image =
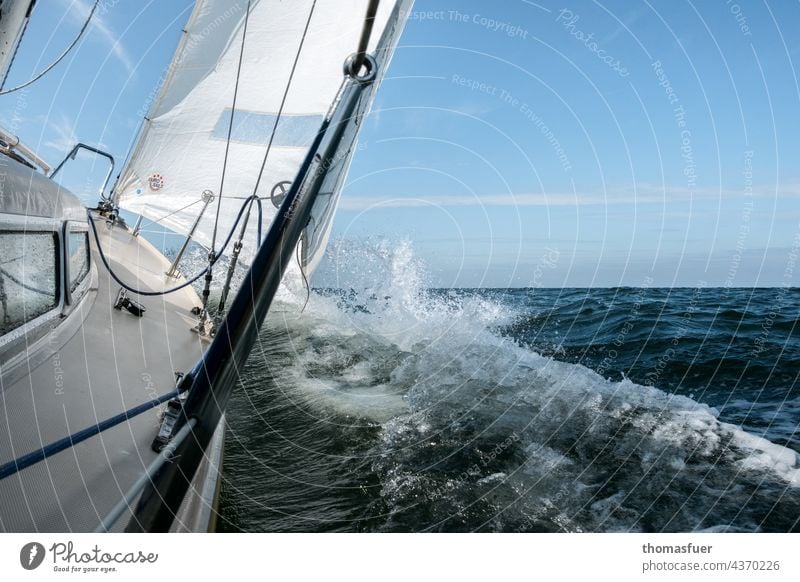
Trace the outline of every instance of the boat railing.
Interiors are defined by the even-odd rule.
[[[181,275],[178,270],[178,266],[184,255],[205,212],[210,203],[214,200],[215,196],[211,190],[204,190],[201,196],[203,204],[200,211],[193,224],[186,236],[175,258],[166,273],[168,277],[177,278]],[[136,224],[135,231],[140,228],[140,223]],[[248,207],[248,216],[249,214],[249,205]]]
[[[89,145],[82,143],[77,143],[56,167],[49,176],[52,180],[56,175],[69,160],[75,160],[78,152],[83,149],[108,159],[110,165],[99,191],[101,202],[107,202],[108,198],[104,194],[114,170],[115,162],[113,156],[109,153]]]

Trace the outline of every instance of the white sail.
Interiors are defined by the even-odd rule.
[[[136,145],[114,191],[118,205],[183,234],[189,231],[202,206],[201,195],[205,189],[221,195],[216,250],[228,233],[245,199],[253,194],[270,138],[272,142],[256,194],[265,199],[263,225],[265,232],[276,210],[268,200],[275,184],[293,179],[341,85],[345,58],[356,50],[363,26],[368,0],[251,0],[248,20],[246,0],[198,0],[158,95],[148,115]],[[352,123],[350,148],[337,163],[325,202],[317,206],[304,238],[302,257],[307,271],[313,270],[325,248],[340,189],[346,175],[357,131]],[[378,8],[368,50],[376,53],[381,73],[387,67],[412,1],[382,1]],[[195,233],[195,240],[208,248],[212,245],[217,199],[208,208]],[[255,252],[257,215],[253,210],[240,260],[247,264]],[[358,107],[363,115],[368,109],[380,76]],[[226,145],[229,149],[224,182],[222,176]],[[237,93],[233,123],[230,127],[235,89]]]

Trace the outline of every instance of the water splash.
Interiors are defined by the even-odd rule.
[[[340,243],[331,247],[339,287],[315,294],[301,318],[296,304],[285,302],[269,316],[262,362],[270,362],[269,377],[294,410],[269,424],[300,456],[297,468],[283,467],[293,481],[301,479],[303,454],[324,474],[325,486],[313,484],[303,489],[309,495],[328,495],[334,505],[310,518],[305,507],[295,510],[306,520],[325,522],[326,510],[344,520],[329,487],[360,491],[346,511],[345,529],[411,530],[588,531],[794,530],[800,513],[800,460],[795,452],[718,420],[719,411],[687,397],[627,380],[612,381],[579,364],[563,362],[537,353],[535,345],[524,345],[503,331],[531,313],[523,290],[517,302],[501,301],[483,292],[429,291],[424,267],[408,242],[397,244],[382,241],[371,245]],[[332,441],[325,445],[310,431],[296,432],[297,411],[302,411],[304,426],[315,426]],[[262,369],[250,381],[252,391],[262,390],[266,372]],[[281,529],[294,529],[298,522],[281,518]]]

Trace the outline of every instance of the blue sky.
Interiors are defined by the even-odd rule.
[[[440,2],[417,0],[390,70],[365,127],[335,225],[335,236],[372,245],[382,240],[408,240],[429,271],[429,284],[440,286],[532,286],[697,285],[741,286],[799,284],[793,270],[800,233],[800,114],[800,84],[793,64],[800,58],[800,39],[791,25],[800,21],[798,3],[690,2],[530,2],[521,0]],[[122,161],[149,98],[172,53],[192,5],[188,0],[152,1],[105,1],[89,33],[64,63],[24,93],[0,97],[2,121],[54,163],[77,139],[106,147]],[[51,0],[53,9],[37,8],[7,86],[24,80],[58,54],[75,33],[90,4],[88,0]],[[74,190],[96,189],[105,168],[87,162],[65,177]],[[331,265],[320,270],[321,280],[330,275]]]

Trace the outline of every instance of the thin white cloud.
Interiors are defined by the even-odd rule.
[[[54,149],[63,154],[70,150],[79,141],[75,129],[74,121],[62,113],[55,121],[50,120],[48,124],[50,130],[51,138],[44,142],[44,146]]]
[[[616,188],[605,193],[567,192],[500,194],[409,196],[343,196],[339,207],[344,210],[359,211],[377,207],[484,206],[600,206],[623,205],[661,204],[692,200],[732,200],[744,198],[744,191],[714,188],[700,188],[692,190],[682,187],[665,187],[645,183],[632,187]],[[779,186],[766,186],[754,187],[752,194],[755,198],[800,197],[800,184],[786,184]]]
[[[132,74],[135,70],[133,60],[119,40],[118,35],[110,27],[103,13],[102,3],[94,12],[90,25],[86,32],[87,36],[91,36],[105,46],[125,68],[128,74]],[[94,3],[93,0],[58,0],[68,13],[70,19],[77,24],[84,23]]]

